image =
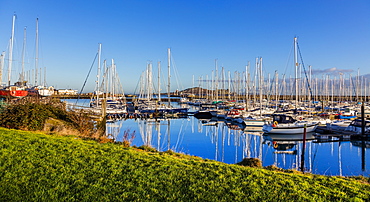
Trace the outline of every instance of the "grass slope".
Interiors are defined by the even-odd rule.
[[[167,152],[145,152],[132,148],[126,148],[121,145],[110,143],[103,144],[93,141],[82,140],[76,137],[56,136],[51,136],[39,133],[18,131],[0,128],[0,201],[289,201],[369,201],[370,184],[350,178],[332,177],[305,174],[287,173],[227,164]]]

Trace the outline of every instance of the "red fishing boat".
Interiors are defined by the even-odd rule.
[[[0,96],[3,97],[10,97],[19,98],[27,96],[28,94],[27,89],[26,91],[23,87],[15,86],[9,86],[2,89],[0,89]]]

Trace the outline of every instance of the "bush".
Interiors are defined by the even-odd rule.
[[[134,131],[130,133],[130,129],[126,129],[128,130],[125,130],[123,136],[123,140],[122,142],[124,147],[130,147],[131,144],[135,137],[135,135],[136,131]]]
[[[8,128],[27,130],[35,131],[38,130],[42,130],[44,126],[45,122],[48,118],[64,118],[65,120],[66,114],[62,110],[47,104],[31,103],[27,103],[25,104],[15,104],[7,106],[0,115],[0,126]]]
[[[239,165],[252,167],[256,167],[261,168],[262,166],[262,165],[261,161],[257,158],[244,158],[241,162],[237,163]]]
[[[15,103],[11,103],[1,110],[0,117],[0,126],[5,128],[25,130],[32,131],[39,131],[44,129],[47,120],[52,119],[60,120],[67,124],[71,127],[77,130],[81,135],[88,136],[92,136],[98,133],[94,123],[90,117],[90,115],[82,110],[71,111],[67,111],[64,103],[62,103],[58,100],[45,100],[44,99],[42,103],[40,100],[25,99]],[[52,129],[56,127],[51,126]]]
[[[145,151],[148,152],[158,152],[156,149],[150,146],[146,145],[143,145],[139,147],[137,148]]]

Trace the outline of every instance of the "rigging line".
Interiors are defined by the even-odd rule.
[[[89,71],[87,76],[82,87],[80,93],[79,91],[78,97],[75,104],[77,105],[77,103],[80,98],[80,96],[87,82],[89,76],[93,67],[95,62],[98,55],[98,53],[96,53],[95,57]]]
[[[124,100],[126,104],[126,98],[122,84],[120,80],[120,76],[119,78],[117,74],[118,85],[122,93],[122,95],[124,99]]]
[[[287,71],[290,65],[291,60],[290,62],[293,53],[294,47],[293,45],[290,50],[289,54],[286,60],[286,66],[284,70],[284,74],[287,74]]]
[[[180,128],[180,129],[178,133],[177,140],[175,146],[175,148],[178,148],[179,144],[180,146],[183,141],[183,138],[185,138],[181,135],[183,132],[182,133],[183,129],[183,124],[184,126],[183,122],[183,120]]]
[[[279,86],[278,91],[279,92],[280,92],[282,96],[284,93],[284,89],[285,91],[284,86],[285,84],[286,86],[285,80],[285,76],[287,75],[283,74],[282,75],[283,78],[281,79],[283,84]]]
[[[96,90],[101,91],[102,91],[106,93],[108,92],[105,92],[105,88],[104,87],[109,84],[108,83],[106,80],[106,79],[108,72],[108,68],[105,68],[104,72],[103,73],[103,77],[101,83],[101,85],[97,87],[99,88]]]
[[[272,95],[271,93],[273,88],[274,83],[271,83],[269,88],[270,88],[267,94],[266,95],[267,101],[270,101],[270,99]],[[273,79],[272,77],[272,81],[275,81],[276,79],[276,74],[274,74]],[[278,71],[276,70],[275,70],[275,73]],[[267,103],[266,106],[267,108]]]
[[[314,155],[312,161],[312,169],[314,166],[314,164],[318,150],[318,147],[316,147],[316,149],[314,153]]]
[[[137,92],[136,92],[137,90],[139,95],[140,97],[140,92],[141,88],[140,90],[140,85],[142,78],[143,72],[142,72],[140,77],[136,85],[135,89],[133,93],[135,95]]]
[[[355,79],[350,78],[350,82],[352,83],[352,88],[354,89],[352,89],[354,93],[354,96],[357,97],[357,87],[355,85],[353,80]]]
[[[310,92],[311,98],[312,99],[314,98],[312,92],[312,91],[309,80],[307,74],[304,64],[302,56],[300,50],[298,43],[297,41],[297,46],[299,54],[301,60],[305,75],[307,82],[307,86]]]
[[[176,82],[177,86],[176,88],[184,89],[184,88],[180,80],[180,76],[177,68],[176,65],[175,61],[172,55],[172,52],[171,54],[171,58],[170,58],[172,66],[172,68]]]

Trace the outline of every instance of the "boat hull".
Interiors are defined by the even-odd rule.
[[[263,126],[263,131],[268,134],[268,133],[279,134],[296,134],[303,133],[304,131],[304,126],[305,124],[296,124],[292,123],[294,124],[280,124],[274,127],[273,128],[273,124],[267,124]],[[306,124],[306,130],[307,133],[315,131],[318,125],[319,124]]]
[[[3,97],[13,97],[17,98],[24,97],[28,95],[28,92],[25,90],[11,90],[1,89],[0,92],[0,96]]]
[[[264,122],[266,121],[262,120],[246,119],[245,120],[244,118],[244,122],[246,126],[257,127],[264,127],[262,126],[266,123]]]
[[[157,113],[155,112],[162,113],[184,113],[188,112],[188,108],[145,108],[140,110],[141,113]]]
[[[215,111],[198,111],[198,112],[194,114],[194,118],[195,117],[199,119],[209,119],[213,117],[217,117],[217,112]]]

